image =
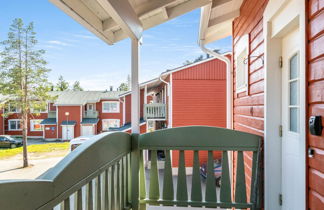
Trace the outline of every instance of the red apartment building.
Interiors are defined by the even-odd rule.
[[[199,62],[195,63],[164,72],[158,78],[145,82],[140,85],[140,114],[141,118],[140,127],[141,133],[152,131],[169,127],[176,127],[188,125],[205,125],[222,127],[226,127],[226,77],[225,64],[219,60],[214,58],[210,58]],[[131,120],[131,92],[113,91],[64,91],[62,92],[52,92],[53,95],[57,97],[54,102],[49,102],[46,110],[41,111],[40,115],[30,114],[29,121],[28,136],[35,138],[43,138],[47,140],[69,140],[79,136],[98,134],[107,131],[120,131],[131,132],[130,122]],[[7,103],[6,106],[2,111],[7,111],[11,114],[5,118],[1,116],[1,126],[0,133],[17,136],[21,135],[19,111],[13,104]],[[186,160],[190,166],[192,157],[188,153]],[[174,159],[174,165],[177,165],[177,159]],[[202,156],[201,161],[206,161]]]

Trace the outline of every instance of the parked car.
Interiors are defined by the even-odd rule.
[[[88,135],[86,136],[80,136],[71,140],[70,143],[70,151],[73,151],[74,150],[80,145],[91,138],[92,137],[95,135]]]
[[[217,187],[220,187],[221,183],[221,179],[222,169],[221,161],[219,160],[215,160],[214,163],[214,170],[215,182]],[[200,173],[204,180],[205,179],[207,178],[207,164],[205,163],[203,163],[200,168]]]
[[[22,140],[19,140],[12,137],[8,135],[0,135],[0,148],[15,148],[23,145]]]

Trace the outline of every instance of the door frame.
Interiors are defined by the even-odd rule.
[[[81,135],[83,136],[84,135],[83,130],[84,127],[92,127],[93,134],[90,135],[95,135],[95,130],[94,126],[96,125],[82,125],[81,128]]]
[[[264,165],[265,163],[264,174],[265,178],[264,185],[264,190],[265,210],[278,209],[282,209],[278,199],[282,192],[282,172],[281,168],[282,160],[282,143],[279,129],[282,122],[281,108],[282,104],[282,73],[280,65],[280,57],[282,53],[282,38],[297,26],[301,32],[299,38],[301,43],[299,48],[300,58],[300,102],[301,100],[300,109],[301,110],[300,119],[301,123],[300,128],[300,139],[306,139],[306,135],[305,131],[306,125],[306,121],[305,117],[306,113],[306,37],[306,29],[305,16],[306,10],[304,1],[292,0],[271,0],[268,4],[265,10],[263,20],[263,28],[265,52],[264,57],[265,85],[265,104],[264,117],[265,121],[264,134],[265,139],[264,144]],[[305,163],[301,163],[301,167],[304,167],[305,179],[300,184],[304,186],[304,194],[305,200],[300,202],[306,207],[306,152],[303,154]],[[306,141],[303,141],[304,151],[306,151]]]
[[[75,125],[62,125],[62,139],[65,140],[70,140],[74,138],[75,138]],[[72,127],[73,129],[73,135],[71,139],[65,139],[64,136],[64,128],[66,127]]]

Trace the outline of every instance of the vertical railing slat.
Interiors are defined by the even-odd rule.
[[[201,202],[202,200],[202,191],[201,187],[200,170],[199,154],[198,150],[195,150],[194,152],[193,167],[192,182],[191,195],[191,199],[192,201]],[[191,205],[197,207],[202,206],[200,205]]]
[[[124,156],[121,160],[121,209],[124,209],[125,205],[125,174],[124,176],[125,170],[125,159]]]
[[[86,204],[87,210],[93,210],[93,190],[92,179],[87,185]]]
[[[151,161],[150,178],[149,195],[149,199],[154,200],[158,200],[160,196],[159,189],[159,177],[157,163],[157,150],[151,150]]]
[[[70,197],[69,197],[64,200],[64,204],[63,207],[64,205],[64,210],[70,210]]]
[[[206,191],[206,195],[205,200],[208,202],[217,202],[216,183],[215,181],[214,166],[213,151],[208,151],[208,158],[206,170],[207,170]],[[216,207],[212,205],[208,206],[206,207]]]
[[[115,198],[115,186],[116,188],[115,183],[115,165],[112,165],[111,167],[110,182],[110,196],[111,200],[110,198],[111,208],[112,210],[116,209]]]
[[[245,173],[244,168],[244,160],[243,153],[242,151],[238,151],[237,158],[237,164],[236,177],[235,198],[235,202],[240,203],[246,203],[247,200],[246,191]]]
[[[255,198],[255,186],[254,188],[256,178],[256,174],[257,160],[257,153],[255,150],[253,153],[252,172],[250,190],[251,188],[250,197],[250,203],[254,202]]]
[[[96,185],[96,198],[95,200],[96,202],[95,205],[96,203],[95,208],[97,210],[101,210],[101,178],[100,174],[99,174],[95,181]]]
[[[83,209],[82,204],[82,188],[80,188],[75,195],[76,197],[75,209],[77,210],[81,210]]]
[[[231,202],[231,189],[230,178],[229,169],[228,156],[227,151],[223,151],[222,156],[222,171],[221,182],[220,197],[220,201],[223,202]]]
[[[105,210],[109,210],[109,181],[108,170],[110,169],[106,169],[105,171],[104,182],[104,202]]]
[[[170,150],[165,150],[165,161],[164,172],[163,189],[163,200],[174,200],[174,191],[172,173],[172,168],[171,163]]]
[[[140,195],[139,195],[141,200],[145,199],[146,197],[146,182],[145,173],[143,152],[145,151],[141,150],[140,152],[139,169],[140,183],[139,187],[140,185]]]
[[[187,187],[186,174],[185,161],[184,152],[185,151],[181,150],[179,152],[179,162],[178,171],[177,190],[177,200],[182,202],[184,203],[180,203],[179,206],[187,206],[188,194]]]
[[[131,160],[131,156],[129,153],[126,158],[126,205],[128,205],[128,203],[131,203],[131,197],[132,199],[131,194],[131,166],[130,162]]]
[[[120,209],[121,204],[120,195],[120,191],[121,193],[120,188],[120,162],[119,160],[116,164],[117,168],[116,173],[116,209]]]

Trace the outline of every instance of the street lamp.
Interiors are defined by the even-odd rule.
[[[68,124],[69,126],[68,122],[69,112],[65,112],[65,115],[67,119],[66,124],[67,128],[66,126],[66,135],[67,133],[66,137],[68,141],[69,136],[68,135],[69,129]]]

